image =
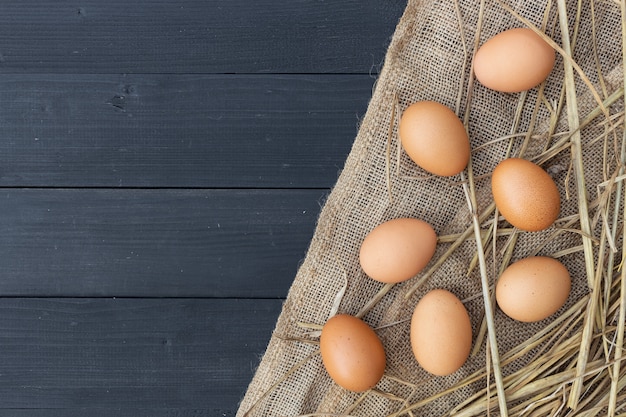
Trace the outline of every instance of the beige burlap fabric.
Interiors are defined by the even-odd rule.
[[[460,183],[462,177],[444,178],[428,176],[402,153],[398,156],[397,120],[400,112],[415,100],[434,100],[453,108],[463,120],[467,115],[479,212],[483,212],[491,202],[489,174],[511,147],[511,155],[517,156],[527,132],[533,133],[524,156],[531,159],[570,130],[565,108],[557,115],[553,110],[563,98],[564,60],[560,54],[541,94],[537,87],[525,94],[505,94],[491,91],[471,79],[471,64],[477,32],[480,43],[502,30],[526,25],[496,0],[486,0],[482,16],[479,0],[410,0],[389,46],[386,59],[365,116],[343,170],[323,207],[308,253],[298,271],[262,361],[240,407],[238,416],[293,416],[320,413],[361,416],[386,416],[450,387],[477,370],[486,367],[486,346],[483,338],[478,353],[470,358],[461,370],[448,377],[432,377],[419,367],[410,350],[408,320],[421,296],[432,288],[447,288],[464,301],[472,319],[474,334],[478,333],[484,310],[479,269],[467,270],[477,250],[473,237],[462,243],[421,287],[407,298],[407,294],[420,276],[394,286],[363,318],[376,329],[386,349],[387,372],[373,393],[355,394],[338,387],[328,376],[316,351],[316,335],[300,323],[325,324],[338,294],[347,281],[347,286],[338,311],[355,315],[383,286],[363,274],[358,259],[359,246],[368,232],[384,221],[401,216],[427,220],[441,237],[465,232],[471,224],[467,201]],[[603,99],[623,86],[621,16],[618,0],[582,0],[580,17],[577,23],[577,1],[567,0],[567,6],[575,60]],[[589,293],[579,232],[565,232],[552,239],[553,231],[579,212],[570,148],[566,148],[543,164],[559,186],[562,196],[561,218],[553,228],[543,232],[518,234],[513,260],[535,253],[550,255],[559,254],[573,277],[573,290],[563,311]],[[581,129],[587,190],[590,202],[597,197],[597,185],[605,180],[604,160],[611,171],[615,169],[616,148],[611,135],[605,148],[605,116],[601,115]],[[503,0],[510,8],[562,45],[556,1]],[[496,309],[495,320],[499,350],[502,354],[525,341],[553,320],[554,316],[536,324],[515,323]],[[445,415],[467,397],[486,388],[484,379],[413,410],[413,415]],[[584,119],[598,106],[588,85],[575,75],[580,119]],[[489,279],[494,282],[509,236],[496,239],[496,250],[487,253]],[[534,351],[501,369],[506,376],[523,366]],[[431,265],[450,248],[450,242],[440,242]],[[620,98],[607,109],[619,117],[624,103]],[[593,224],[595,238],[599,240],[602,218]],[[390,123],[392,127],[390,158],[387,158]],[[486,230],[494,215],[490,215],[482,226]],[[592,221],[597,211],[590,203]],[[570,254],[559,252],[573,247]],[[569,228],[580,228],[575,221]],[[511,139],[501,139],[519,133]]]

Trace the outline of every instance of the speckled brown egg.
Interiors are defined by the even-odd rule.
[[[412,350],[416,359],[422,368],[434,375],[442,376],[454,373],[464,364],[470,353],[472,342],[472,329],[469,314],[460,300],[452,293],[444,289],[435,289],[424,295],[417,305],[412,316],[410,332],[410,338]]]
[[[359,261],[364,272],[373,279],[385,283],[396,283],[404,281],[416,275],[429,263],[436,249],[437,237],[433,227],[423,220],[411,218],[398,218],[383,223],[374,228],[366,237],[362,243],[359,254]]]
[[[494,200],[498,209],[507,221],[517,228],[527,231],[539,231],[550,227],[558,217],[560,212],[560,196],[557,186],[550,176],[539,166],[527,160],[519,158],[509,158],[498,164],[492,174],[491,187]]]
[[[363,392],[375,386],[383,376],[386,364],[385,352],[382,343],[371,327],[359,318],[345,314],[338,314],[328,320],[322,329],[320,339],[320,351],[324,366],[331,378],[339,385],[351,391],[358,392]]]
[[[564,265],[557,260],[550,257],[536,256],[522,259],[510,265],[499,278],[496,287],[496,298],[498,305],[503,312],[513,319],[524,322],[533,322],[545,319],[560,309],[566,302],[571,289],[571,279],[568,271]]]
[[[555,64],[555,50],[541,37],[529,28],[515,28],[497,34],[482,45],[478,50],[474,59],[474,69],[475,75],[479,82],[488,88],[498,91],[512,93],[530,89],[538,85],[547,78]]]
[[[410,105],[403,113],[399,125],[399,135],[401,143],[408,156],[419,166],[430,173],[440,176],[453,176],[464,170],[468,163],[470,155],[470,145],[467,133],[461,121],[452,110],[442,104],[432,101],[421,101]]]

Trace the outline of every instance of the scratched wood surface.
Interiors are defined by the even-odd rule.
[[[0,2],[0,310],[0,416],[28,417],[119,416],[233,416],[266,346],[283,301],[312,236],[319,210],[340,172],[365,111],[388,43],[407,2],[362,0],[330,1],[158,0],[25,0]]]

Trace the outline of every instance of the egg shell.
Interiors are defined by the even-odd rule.
[[[432,226],[423,220],[411,218],[398,218],[383,223],[374,228],[366,237],[362,243],[359,254],[359,261],[364,272],[373,279],[385,283],[396,283],[404,281],[416,275],[428,264],[435,252],[437,240],[437,236]]]
[[[381,341],[369,325],[357,317],[345,314],[338,314],[328,320],[322,329],[320,339],[320,351],[324,366],[331,378],[339,385],[351,391],[358,392],[363,392],[375,386],[383,376],[386,364],[385,352]]]
[[[550,316],[560,309],[566,302],[571,289],[571,279],[567,268],[557,260],[549,257],[537,256],[522,259],[512,264],[502,273],[496,285],[496,300],[501,310],[510,317],[518,321],[531,322],[542,320]]]
[[[517,228],[527,231],[539,231],[550,227],[558,217],[560,212],[560,196],[557,186],[550,176],[539,166],[527,160],[519,158],[510,158],[498,163],[492,174],[491,185],[493,197],[497,208],[507,221]]]
[[[470,154],[470,142],[463,124],[453,111],[444,105],[433,101],[422,101],[411,104],[403,113],[399,125],[399,135],[401,143],[408,156],[419,166],[430,173],[440,176],[453,176],[464,170],[468,163]]]
[[[555,50],[543,39],[529,28],[515,28],[497,34],[482,45],[478,50],[474,58],[474,68],[475,76],[481,84],[493,90],[510,93],[523,91],[533,88],[545,80],[553,69],[555,62]]]
[[[435,289],[424,295],[417,305],[412,316],[410,332],[410,338],[412,350],[416,359],[422,368],[434,375],[442,376],[454,373],[464,364],[470,353],[472,342],[472,329],[469,314],[460,300],[452,293],[443,289]]]

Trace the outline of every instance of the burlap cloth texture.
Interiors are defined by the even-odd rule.
[[[468,121],[479,213],[492,202],[489,175],[512,143],[512,156],[517,154],[527,131],[533,134],[525,155],[529,160],[569,128],[565,106],[558,116],[552,138],[547,137],[553,113],[549,110],[559,102],[564,86],[564,61],[560,53],[541,96],[537,87],[524,94],[505,94],[489,90],[471,79],[471,65],[478,28],[479,44],[503,30],[526,25],[497,1],[486,0],[482,19],[478,0],[410,0],[395,30],[367,110],[341,174],[323,206],[308,252],[296,275],[266,351],[236,415],[240,416],[295,416],[318,412],[340,414],[348,410],[355,416],[384,416],[401,409],[404,400],[411,403],[441,391],[486,365],[485,345],[457,372],[447,377],[432,377],[419,367],[410,349],[408,320],[420,298],[432,288],[446,288],[466,302],[475,335],[482,320],[484,308],[478,267],[466,274],[477,247],[472,237],[462,244],[410,298],[404,296],[420,276],[395,286],[363,318],[376,330],[386,348],[387,372],[376,388],[393,396],[351,393],[334,384],[325,371],[315,345],[299,339],[317,341],[315,334],[298,323],[325,324],[337,295],[347,281],[347,286],[339,307],[339,313],[356,314],[383,286],[363,274],[358,261],[359,246],[369,231],[386,220],[401,217],[419,218],[429,222],[440,236],[462,233],[472,224],[460,176],[446,178],[430,176],[398,150],[397,123],[400,112],[416,100],[434,100],[452,108],[463,121],[470,96]],[[621,17],[618,2],[599,0],[583,1],[573,56],[602,98],[622,87]],[[602,182],[603,140],[594,141],[604,133],[601,116],[581,130],[585,170],[589,199],[597,197],[596,184]],[[519,259],[540,248],[539,254],[548,255],[581,245],[580,233],[565,233],[543,245],[555,228],[542,232],[520,232],[512,259]],[[557,4],[538,0],[506,0],[506,4],[561,45]],[[575,180],[571,173],[571,151],[566,149],[543,165],[561,190],[562,218],[578,213]],[[495,321],[500,353],[523,343],[553,318],[532,324],[514,322],[496,308]],[[565,309],[589,292],[581,250],[559,258],[572,274],[573,288]],[[468,396],[485,388],[485,381],[468,386],[415,411],[413,415],[441,416]],[[585,118],[597,105],[587,85],[576,74],[576,86],[580,119]],[[498,265],[507,237],[497,238],[498,250],[487,255],[491,281],[495,280],[492,264]],[[572,37],[576,23],[577,1],[566,1]],[[439,243],[431,264],[449,248],[450,243]],[[504,375],[524,365],[523,359],[503,368]],[[609,109],[613,114],[623,110],[621,99]],[[608,146],[608,158],[615,158],[615,146]],[[387,158],[391,124],[391,154]],[[497,140],[521,132],[510,140]],[[398,110],[392,125],[394,105]],[[531,119],[538,102],[536,117]]]

